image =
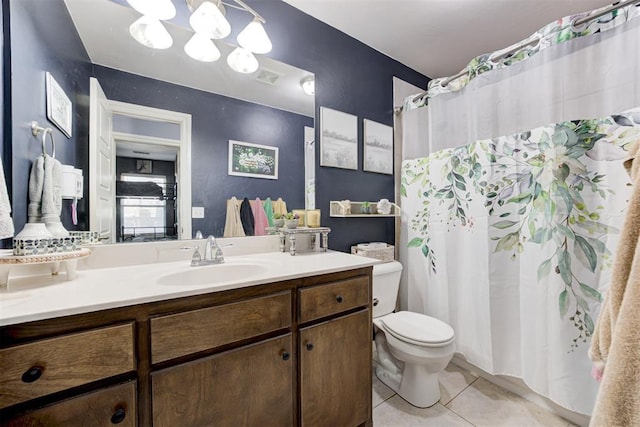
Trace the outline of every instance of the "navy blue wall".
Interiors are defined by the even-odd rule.
[[[247,4],[256,9],[266,20],[265,28],[273,44],[273,49],[268,56],[315,73],[316,83],[315,103],[317,124],[315,141],[319,141],[319,108],[323,106],[358,116],[359,171],[319,167],[319,145],[316,151],[316,207],[322,209],[322,225],[331,227],[332,231],[329,237],[329,245],[332,249],[348,251],[351,245],[360,242],[377,241],[394,242],[394,220],[387,218],[329,218],[329,204],[330,200],[377,201],[383,197],[394,201],[394,182],[392,176],[362,171],[363,165],[363,119],[368,119],[388,125],[393,125],[393,88],[392,77],[395,76],[419,87],[426,88],[428,78],[328,25],[279,0],[247,0]],[[326,7],[333,7],[329,1]]]
[[[10,0],[11,63],[12,111],[11,125],[12,159],[12,202],[14,223],[17,233],[22,229],[27,219],[28,187],[28,176],[33,159],[42,154],[41,142],[31,134],[30,123],[35,120],[43,127],[53,127],[56,150],[56,158],[63,163],[83,168],[86,182],[87,173],[88,119],[89,78],[91,71],[91,64],[62,0]],[[45,75],[46,71],[50,72],[65,92],[73,104],[73,123],[72,138],[68,138],[52,123],[46,118]],[[79,205],[79,229],[88,229],[86,209],[86,190],[85,196]],[[69,201],[63,201],[62,222],[67,229],[72,229]]]
[[[248,4],[256,9],[267,21],[266,28],[275,48],[267,56],[316,73],[316,117],[319,121],[319,108],[323,106],[358,116],[359,138],[359,171],[319,167],[319,149],[316,158],[316,206],[322,209],[322,224],[333,228],[329,241],[331,249],[348,250],[350,245],[364,241],[384,241],[392,243],[394,238],[393,219],[329,218],[329,201],[343,199],[376,201],[382,198],[394,199],[393,177],[362,171],[362,119],[369,119],[392,126],[393,90],[392,77],[396,76],[419,87],[426,87],[428,78],[279,0],[247,0]],[[38,155],[39,147],[29,133],[28,124],[32,119],[46,123],[44,104],[44,70],[50,70],[74,102],[74,144],[56,131],[58,158],[69,164],[86,165],[87,127],[86,112],[90,64],[73,28],[62,0],[11,0],[11,16],[13,76],[13,172],[14,216],[17,229],[21,229],[26,217],[26,179],[31,160]],[[280,181],[247,179],[231,191],[224,190],[223,180],[243,180],[226,176],[226,146],[208,143],[212,137],[194,126],[194,140],[207,154],[202,158],[193,156],[194,188],[207,188],[193,197],[194,206],[211,207],[206,220],[193,220],[193,228],[221,232],[225,216],[212,210],[225,208],[212,198],[246,195],[250,197],[282,196],[283,181],[289,172],[303,167],[302,149],[296,162],[280,165]],[[241,115],[229,114],[221,108],[203,112],[204,121],[216,120],[220,111],[220,122],[231,125],[224,138],[279,146],[275,138],[288,128],[272,129],[267,110],[260,113],[244,111],[238,106]],[[95,73],[103,85],[108,96],[115,99],[185,112],[188,96],[152,100],[142,91],[134,95],[107,75],[103,68],[95,66]],[[287,197],[290,208],[303,206],[303,179],[290,183],[298,199]],[[243,114],[256,115],[258,125],[232,126]],[[37,16],[31,18],[25,11],[37,2]],[[48,23],[40,28],[52,28],[51,32],[41,33],[38,26],[45,18]],[[230,40],[234,39],[239,27],[235,25]],[[85,211],[87,205],[85,196],[80,207]],[[203,95],[198,95],[202,103],[207,101]],[[301,128],[298,141],[303,141]],[[318,125],[315,139],[319,141]],[[217,163],[222,158],[224,165]]]
[[[304,208],[304,126],[313,127],[313,119],[305,116],[152,79],[95,65],[94,72],[108,99],[192,114],[192,206],[205,206],[205,219],[192,219],[192,231],[200,230],[205,234],[222,235],[226,216],[226,200],[234,196],[238,198],[262,199],[282,197],[287,203],[288,208]],[[275,180],[232,176],[228,175],[228,140],[234,140],[270,146],[279,147],[279,179]]]

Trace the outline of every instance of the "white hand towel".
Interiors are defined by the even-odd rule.
[[[44,181],[44,156],[40,156],[33,161],[33,162],[30,174],[28,189],[29,189],[28,220],[29,223],[37,223],[42,222],[42,197]]]
[[[0,162],[0,237],[1,239],[13,237],[14,233],[14,225],[11,216],[11,206],[9,201],[7,188],[3,168],[2,162]]]
[[[44,178],[42,194],[42,221],[45,223],[59,223],[62,204],[62,199],[61,195],[62,189],[62,172],[61,163],[57,160],[48,155],[45,155],[44,162]]]

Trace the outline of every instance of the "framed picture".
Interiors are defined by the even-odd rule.
[[[393,175],[393,128],[389,126],[369,120],[364,119],[364,165],[363,170],[366,171]]]
[[[330,109],[325,107],[321,107],[320,112],[321,131],[320,148],[321,154],[320,165],[324,166],[356,170],[358,169],[358,139],[357,116]]]
[[[152,160],[146,159],[137,159],[136,162],[136,169],[137,173],[144,174],[151,174],[152,172]]]
[[[46,74],[46,107],[48,120],[55,124],[69,139],[72,135],[72,104],[68,97],[60,86],[48,71]]]
[[[278,155],[279,151],[278,147],[267,146],[231,140],[229,140],[228,171],[229,175],[257,178],[272,179],[278,179]]]

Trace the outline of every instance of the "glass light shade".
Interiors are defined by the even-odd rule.
[[[129,29],[131,36],[137,41],[147,47],[158,49],[166,49],[172,46],[173,40],[171,36],[158,19],[144,15],[132,24]]]
[[[237,40],[240,46],[252,52],[260,54],[269,53],[272,49],[272,44],[261,22],[256,18],[251,22],[237,35]]]
[[[255,56],[249,51],[238,46],[227,58],[227,62],[230,67],[235,71],[245,74],[249,74],[254,72],[259,68],[259,64]]]
[[[185,45],[184,48],[185,52],[193,59],[204,62],[213,62],[219,59],[221,55],[220,52],[211,39],[199,33],[195,33]]]
[[[219,8],[213,3],[209,1],[204,1],[193,13],[189,20],[191,26],[196,33],[200,33],[212,39],[221,39],[227,37],[231,31],[231,26]]]
[[[151,16],[160,20],[172,19],[176,14],[176,10],[171,0],[126,0],[132,8],[144,15]]]
[[[313,96],[315,93],[315,82],[314,78],[310,76],[303,79],[302,79],[300,83],[304,92],[308,95]]]

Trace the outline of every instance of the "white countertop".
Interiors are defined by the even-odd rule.
[[[0,291],[0,326],[77,314],[163,300],[245,287],[292,279],[347,270],[374,265],[381,261],[339,252],[304,252],[292,257],[289,253],[273,252],[225,257],[226,272],[220,269],[216,278],[218,265],[191,267],[186,260],[129,266],[80,270],[76,279],[67,282],[65,273],[57,276],[44,275],[10,278],[8,288]],[[181,273],[189,274],[199,269],[209,269],[213,278],[219,281],[213,284],[187,284],[188,280],[182,280],[178,283],[170,278]]]

